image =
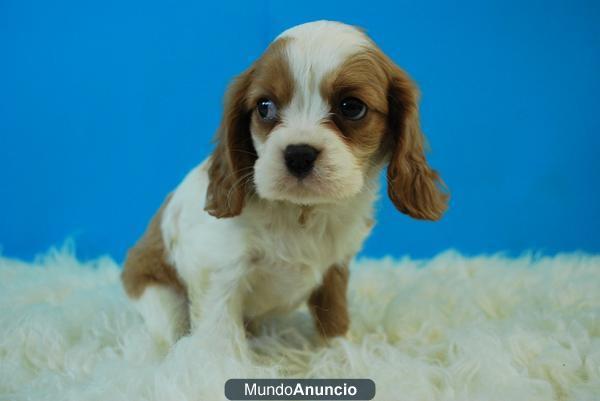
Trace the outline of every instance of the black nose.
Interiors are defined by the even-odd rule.
[[[290,173],[299,178],[304,178],[309,174],[313,167],[318,155],[319,151],[311,146],[304,144],[298,145],[290,145],[285,148],[284,155],[286,165]]]

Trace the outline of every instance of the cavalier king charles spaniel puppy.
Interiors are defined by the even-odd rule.
[[[252,332],[262,320],[290,312],[306,301],[314,319],[317,332],[325,339],[345,334],[349,327],[346,293],[349,274],[348,265],[360,249],[372,226],[380,170],[387,166],[387,193],[398,210],[416,219],[439,220],[447,206],[447,195],[438,173],[428,165],[424,152],[424,138],[419,126],[417,89],[407,74],[388,58],[362,30],[337,22],[319,21],[293,27],[277,37],[255,63],[233,80],[226,95],[222,120],[212,155],[188,173],[154,216],[143,236],[128,253],[122,277],[125,290],[141,312],[151,336],[168,346],[184,335],[202,331],[212,338],[243,347],[247,331]]]

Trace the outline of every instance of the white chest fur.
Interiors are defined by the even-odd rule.
[[[162,226],[163,236],[172,262],[194,298],[198,298],[213,285],[221,285],[225,282],[237,281],[242,293],[242,312],[244,316],[253,319],[286,312],[298,306],[320,282],[325,271],[332,265],[348,262],[360,248],[370,229],[373,203],[375,196],[372,192],[364,192],[340,205],[321,205],[310,207],[303,207],[285,202],[272,202],[254,198],[248,201],[241,215],[233,218],[217,219],[204,212],[204,202],[207,185],[206,163],[192,171],[176,190],[165,212]]]
[[[348,205],[343,207],[327,205],[312,207],[301,207],[283,202],[270,202],[258,201],[249,205],[242,216],[247,232],[248,262],[247,291],[244,302],[246,315],[251,318],[257,317],[272,313],[281,313],[296,308],[321,281],[324,273],[331,265],[347,263],[360,248],[364,239],[369,231],[370,208],[357,208],[357,204]]]

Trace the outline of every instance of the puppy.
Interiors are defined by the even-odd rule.
[[[424,138],[419,127],[417,88],[405,72],[395,65],[362,30],[336,22],[322,21],[300,25],[281,33],[254,64],[233,81],[226,95],[222,122],[216,136],[216,148],[210,157],[192,170],[158,210],[142,238],[128,253],[122,277],[125,290],[138,307],[152,336],[169,346],[186,333],[209,330],[210,336],[243,347],[246,330],[273,316],[288,313],[307,301],[318,332],[323,338],[344,335],[349,327],[346,293],[349,273],[348,265],[371,230],[380,170],[387,165],[387,193],[398,210],[416,219],[438,220],[446,209],[447,197],[437,173],[428,165],[424,152]]]

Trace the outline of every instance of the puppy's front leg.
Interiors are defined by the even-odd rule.
[[[190,312],[192,319],[192,328],[194,335],[201,341],[203,347],[208,347],[213,351],[225,355],[235,356],[245,359],[248,355],[248,348],[243,320],[242,305],[242,293],[239,276],[231,275],[224,277],[217,271],[212,274],[210,287],[203,296],[191,297]]]
[[[322,284],[318,288],[314,290],[310,297],[308,302],[317,330],[322,337],[326,338],[345,335],[349,327],[349,319],[346,294],[349,276],[349,268],[345,265],[333,265],[327,271],[324,276]]]

